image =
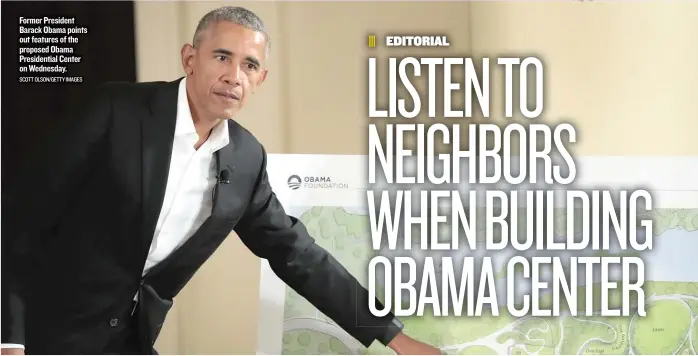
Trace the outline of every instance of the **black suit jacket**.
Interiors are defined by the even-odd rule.
[[[17,184],[3,192],[2,256],[2,343],[25,343],[27,353],[101,353],[123,319],[131,312],[134,293],[141,291],[140,315],[146,347],[152,347],[171,301],[233,229],[247,246],[258,257],[266,258],[279,277],[366,346],[377,340],[386,343],[398,333],[399,327],[391,315],[380,318],[372,316],[368,309],[368,293],[332,256],[315,244],[303,225],[295,218],[287,215],[272,191],[267,177],[265,150],[253,135],[233,120],[229,121],[230,143],[216,154],[219,166],[232,172],[230,184],[217,185],[212,215],[186,243],[142,278],[142,272],[164,196],[176,120],[178,82],[110,83],[96,91],[93,99],[66,122],[65,126],[51,143],[36,143],[48,149],[29,164]]]

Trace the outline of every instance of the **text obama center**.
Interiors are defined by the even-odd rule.
[[[463,241],[471,251],[480,248],[495,252],[511,247],[517,251],[506,263],[506,291],[496,290],[494,266],[491,257],[464,257],[460,262],[451,257],[424,257],[422,274],[418,276],[415,258],[376,256],[369,262],[369,308],[373,314],[384,317],[390,310],[398,316],[424,315],[426,307],[435,316],[457,315],[480,316],[486,305],[494,317],[500,314],[498,293],[506,293],[506,308],[512,316],[559,316],[561,312],[573,314],[613,316],[646,315],[643,287],[645,270],[643,262],[639,257],[523,257],[521,252],[533,249],[540,251],[608,251],[611,242],[618,243],[621,250],[652,250],[653,222],[639,218],[652,209],[652,196],[646,190],[552,190],[554,184],[568,186],[575,181],[577,170],[568,146],[576,141],[575,127],[568,123],[550,125],[536,124],[524,125],[513,122],[503,127],[492,124],[468,125],[467,150],[461,149],[460,124],[387,124],[382,138],[375,124],[370,124],[368,132],[368,184],[375,184],[382,174],[388,185],[397,184],[397,190],[367,190],[367,202],[373,247],[376,251],[386,244],[388,249],[412,249],[413,229],[419,231],[418,248],[424,250],[457,250]],[[513,118],[517,100],[518,113],[529,119],[537,119],[543,110],[544,87],[542,62],[536,58],[503,58],[478,60],[478,69],[471,58],[388,58],[387,108],[377,108],[378,67],[376,58],[368,58],[368,109],[370,118],[416,118],[425,108],[429,118],[436,118],[438,109],[445,118],[472,118],[474,102],[486,120],[490,118],[490,68],[504,72],[504,117]],[[429,189],[413,192],[413,186],[427,182],[436,187],[463,183],[495,186],[503,180],[512,187],[508,190],[486,189],[482,195],[471,191]],[[531,288],[515,303],[515,273],[518,269]],[[609,292],[619,287],[622,294],[621,308],[609,307]],[[383,303],[377,303],[376,279],[379,272],[383,280]],[[437,102],[437,68],[443,75],[443,100]],[[540,301],[541,290],[549,290],[553,296],[551,305],[545,308]],[[422,77],[428,97],[420,96],[415,86],[415,77]],[[408,158],[416,162],[416,173],[408,176],[403,169]],[[621,282],[609,280],[609,268],[621,268]],[[451,104],[452,95],[462,95],[464,105],[456,111]],[[437,235],[443,224],[451,228],[449,242]],[[540,268],[552,268],[552,280],[541,281]],[[564,236],[555,238],[556,224],[566,224]],[[444,201],[450,204],[450,212],[439,215],[439,207]],[[594,306],[594,292],[600,288],[601,306]],[[444,145],[450,153],[436,154],[435,144]],[[416,142],[412,149],[405,149],[409,134]],[[556,222],[555,214],[566,214],[566,222]],[[580,294],[586,297],[584,308],[577,307]],[[464,72],[460,80],[452,80],[455,70]],[[593,278],[600,268],[601,281],[595,285]],[[553,150],[562,159],[556,164],[551,157]],[[519,95],[515,95],[514,79],[517,72]],[[461,177],[461,165],[467,165],[467,177]],[[518,161],[518,172],[511,168],[512,160]],[[526,224],[525,233],[519,232],[518,223]],[[485,230],[485,238],[475,236],[478,230]],[[399,297],[406,293],[410,296],[405,302]],[[581,234],[575,234],[575,226],[581,226]],[[527,213],[520,216],[520,203]],[[580,291],[580,282],[585,282],[585,290]],[[512,155],[512,148],[518,148],[518,155]],[[442,164],[442,170],[434,170],[436,164]],[[563,297],[568,306],[560,308]],[[581,218],[574,210],[582,209]],[[536,172],[542,164],[543,174]],[[488,162],[494,169],[485,169]]]

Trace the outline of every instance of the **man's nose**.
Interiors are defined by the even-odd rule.
[[[230,70],[224,78],[224,80],[227,84],[235,86],[238,86],[242,84],[242,80],[241,77],[243,74],[242,69],[241,71],[240,65],[233,65]]]

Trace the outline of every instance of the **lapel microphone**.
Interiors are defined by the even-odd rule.
[[[230,178],[231,174],[230,170],[226,168],[218,173],[220,174],[216,177],[217,179],[217,184],[230,184]]]

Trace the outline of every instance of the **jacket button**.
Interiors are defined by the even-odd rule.
[[[112,327],[116,327],[118,324],[119,320],[116,318],[112,318],[109,322],[110,326]]]

